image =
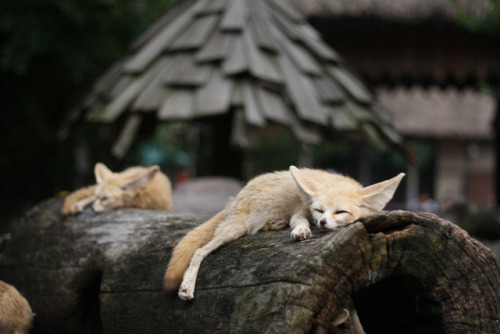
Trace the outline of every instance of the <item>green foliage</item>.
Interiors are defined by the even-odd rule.
[[[173,122],[171,123],[160,123],[156,125],[153,135],[146,138],[141,138],[132,145],[131,151],[126,157],[125,165],[159,165],[163,171],[173,175],[175,172],[192,168],[196,165],[196,154],[200,147],[200,125],[195,122]]]
[[[356,143],[351,140],[343,139],[339,138],[338,140],[325,142],[313,148],[312,153],[313,165],[316,167],[326,169],[333,169],[341,173],[353,176],[356,176],[357,172],[359,157],[355,154],[357,147]]]
[[[253,129],[249,147],[245,150],[244,165],[244,175],[247,180],[257,175],[274,170],[287,170],[290,165],[295,165],[299,161],[300,151],[300,144],[288,128],[276,125],[270,126],[264,129]]]
[[[490,0],[488,8],[484,16],[479,17],[475,17],[469,13],[463,8],[454,0],[454,4],[456,9],[459,22],[463,24],[469,30],[477,32],[496,33],[500,33],[500,0]]]
[[[5,176],[0,192],[2,202],[0,209],[15,210],[52,195],[59,190],[71,187],[74,174],[73,151],[77,138],[62,142],[57,137],[57,131],[70,110],[85,94],[94,80],[112,63],[126,52],[131,41],[168,10],[174,0],[67,0],[63,1],[49,0],[17,0],[0,2],[0,100],[2,104],[2,121],[0,127],[2,138],[0,149],[0,173]],[[100,136],[108,137],[106,133],[97,130],[90,137],[93,143]],[[86,136],[89,132],[80,134]]]

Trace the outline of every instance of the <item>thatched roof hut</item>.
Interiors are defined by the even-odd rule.
[[[124,155],[137,133],[143,116],[153,114],[158,121],[202,119],[230,113],[232,118],[233,144],[245,143],[246,129],[253,126],[261,127],[273,121],[289,127],[300,140],[307,143],[318,143],[323,137],[333,133],[363,132],[373,145],[382,149],[401,144],[401,138],[393,128],[385,111],[377,105],[372,94],[350,70],[342,57],[322,41],[320,36],[307,22],[301,13],[288,4],[278,0],[195,0],[181,2],[134,42],[128,55],[117,63],[97,82],[84,102],[75,110],[73,120],[83,116],[87,121],[110,122],[125,118],[125,125],[113,148],[113,153],[119,157]]]

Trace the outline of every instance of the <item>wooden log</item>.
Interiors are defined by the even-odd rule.
[[[355,333],[355,323],[346,310],[355,310],[366,333],[498,333],[500,314],[500,270],[493,254],[457,226],[434,215],[400,211],[386,212],[366,217],[348,227],[327,233],[313,229],[313,238],[298,242],[290,239],[289,231],[260,232],[252,236],[246,236],[228,244],[211,254],[202,264],[193,301],[186,302],[173,295],[164,295],[161,290],[163,274],[175,243],[190,229],[204,221],[206,217],[145,210],[126,209],[97,215],[89,211],[64,221],[58,215],[63,200],[57,198],[38,204],[20,221],[0,259],[0,278],[13,284],[28,300],[36,314],[33,333]]]

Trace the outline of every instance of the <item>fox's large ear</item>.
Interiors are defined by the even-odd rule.
[[[137,189],[146,187],[153,179],[156,174],[160,169],[159,166],[155,165],[150,167],[145,171],[146,172],[140,174],[139,176],[123,185],[125,187]]]
[[[307,175],[307,171],[301,170],[294,166],[289,166],[289,170],[293,178],[297,185],[299,192],[299,194],[302,200],[308,201],[318,193],[318,185]]]
[[[95,164],[94,171],[95,176],[98,184],[102,183],[104,180],[113,174],[113,172],[106,167],[103,163],[99,162]]]
[[[395,177],[385,181],[366,187],[361,190],[361,206],[368,208],[375,211],[381,211],[385,206],[392,198],[401,180],[405,175],[404,173],[401,173]]]

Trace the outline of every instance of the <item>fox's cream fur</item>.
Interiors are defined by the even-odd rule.
[[[114,173],[101,163],[96,163],[94,170],[97,184],[79,189],[67,196],[60,213],[64,216],[75,214],[82,212],[85,207],[92,204],[93,211],[100,212],[123,207],[138,208],[171,211],[173,206],[171,191],[171,184],[167,176],[161,172],[158,166],[146,167],[131,167],[119,173]]]
[[[28,333],[31,327],[33,318],[33,314],[29,304],[25,298],[12,286],[0,280],[0,333],[11,334],[21,334]]]
[[[235,198],[230,200],[225,209],[208,221],[187,233],[174,249],[164,277],[164,290],[168,292],[179,288],[178,294],[181,299],[188,300],[194,298],[195,282],[200,265],[204,258],[221,246],[246,234],[253,234],[262,229],[282,229],[290,225],[292,239],[299,240],[307,238],[311,235],[309,221],[314,221],[321,230],[330,230],[347,225],[364,215],[382,210],[391,198],[404,175],[403,173],[389,180],[364,188],[356,181],[348,177],[337,174],[332,174],[322,170],[301,169],[291,166],[289,171],[282,171],[261,175],[250,181]]]

